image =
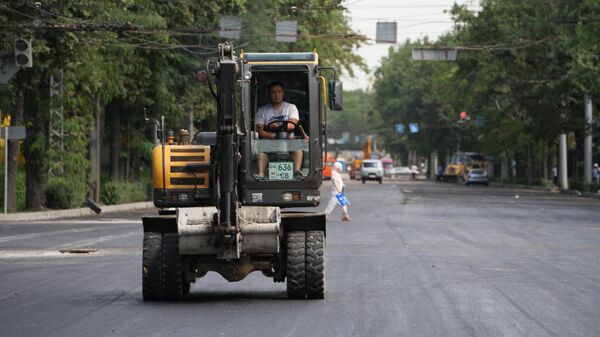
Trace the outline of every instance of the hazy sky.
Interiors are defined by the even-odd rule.
[[[398,42],[402,43],[408,39],[413,40],[427,36],[434,40],[443,33],[451,30],[452,26],[450,15],[443,12],[450,9],[453,3],[466,4],[475,10],[479,8],[477,0],[347,0],[342,5],[348,9],[346,14],[353,29],[358,33],[365,35],[374,41],[359,48],[357,52],[364,58],[371,73],[379,66],[381,58],[387,54],[391,44],[374,44],[377,21],[396,21],[398,26]],[[346,76],[342,77],[344,84],[344,89],[350,90],[360,88],[367,89],[371,84],[371,74],[357,71],[354,78]]]

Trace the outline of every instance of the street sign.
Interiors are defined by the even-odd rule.
[[[14,54],[10,54],[4,51],[0,51],[0,84],[4,84],[8,82],[21,68],[15,65],[15,61]]]
[[[417,48],[412,50],[412,59],[418,61],[455,61],[457,57],[457,49],[427,49]]]
[[[419,132],[419,128],[418,123],[410,123],[409,126],[410,132],[413,133],[417,133]]]
[[[395,132],[398,134],[404,134],[405,128],[406,127],[402,124],[395,124]]]
[[[26,127],[22,126],[10,126],[8,127],[1,127],[0,138],[4,140],[7,136],[9,140],[11,140],[26,139]]]
[[[481,116],[477,116],[479,117],[476,117],[476,125],[479,127],[484,126],[485,122],[485,117]]]
[[[297,39],[297,21],[293,20],[284,20],[276,22],[276,30],[275,41],[278,42],[295,43]]]
[[[241,34],[242,22],[240,18],[235,16],[222,16],[219,21],[220,30],[219,33],[219,37],[226,39],[231,39],[240,40]]]
[[[396,44],[397,40],[397,22],[377,22],[376,27],[376,43],[389,43]]]

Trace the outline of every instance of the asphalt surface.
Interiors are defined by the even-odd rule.
[[[600,336],[600,201],[539,191],[475,186],[469,187],[427,182],[389,181],[382,184],[353,182],[347,187],[352,222],[340,222],[340,209],[336,210],[328,224],[327,241],[327,291],[325,300],[287,300],[284,286],[255,272],[239,283],[228,283],[217,274],[211,273],[193,284],[190,295],[180,302],[164,303],[144,303],[141,299],[141,213],[115,214],[103,217],[36,223],[0,224],[0,336],[387,336]],[[98,251],[87,254],[59,253],[59,249],[92,248]],[[323,196],[329,196],[328,187],[324,186]]]

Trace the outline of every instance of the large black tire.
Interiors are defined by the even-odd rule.
[[[182,264],[181,257],[179,254],[179,237],[177,233],[167,233],[163,235],[162,250],[162,284],[163,298],[166,300],[176,300],[181,298],[183,294],[182,279]]]
[[[183,295],[185,295],[189,294],[191,287],[191,281],[187,281],[185,280],[183,281],[182,282],[182,289]]]
[[[306,295],[306,281],[305,258],[305,232],[301,231],[289,232],[287,235],[287,262],[286,266],[287,286],[287,294],[289,299],[304,299]]]
[[[162,299],[162,236],[160,233],[152,232],[145,232],[143,240],[143,268],[142,283],[143,301],[156,301]]]
[[[306,231],[306,238],[306,288],[307,298],[312,299],[323,299],[324,297],[326,285],[326,277],[325,258],[324,254],[325,250],[325,237],[323,231]]]

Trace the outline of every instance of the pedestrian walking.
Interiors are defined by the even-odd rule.
[[[342,164],[336,161],[333,166],[331,177],[331,197],[325,210],[325,214],[329,217],[337,204],[341,205],[343,212],[342,221],[350,221],[351,219],[348,213],[348,207],[349,203],[343,192],[344,187],[345,185],[342,178],[341,174],[342,170]]]
[[[600,168],[598,164],[599,163],[594,163],[594,166],[592,171],[593,181],[594,182],[598,184],[599,182],[600,184]]]
[[[412,180],[416,180],[416,175],[419,173],[417,165],[416,165],[413,163],[410,168],[412,177]]]
[[[556,166],[555,165],[552,169],[552,173],[553,181],[554,185],[558,185],[558,170]]]
[[[442,164],[439,164],[437,169],[436,182],[442,183],[443,172],[444,172]]]

